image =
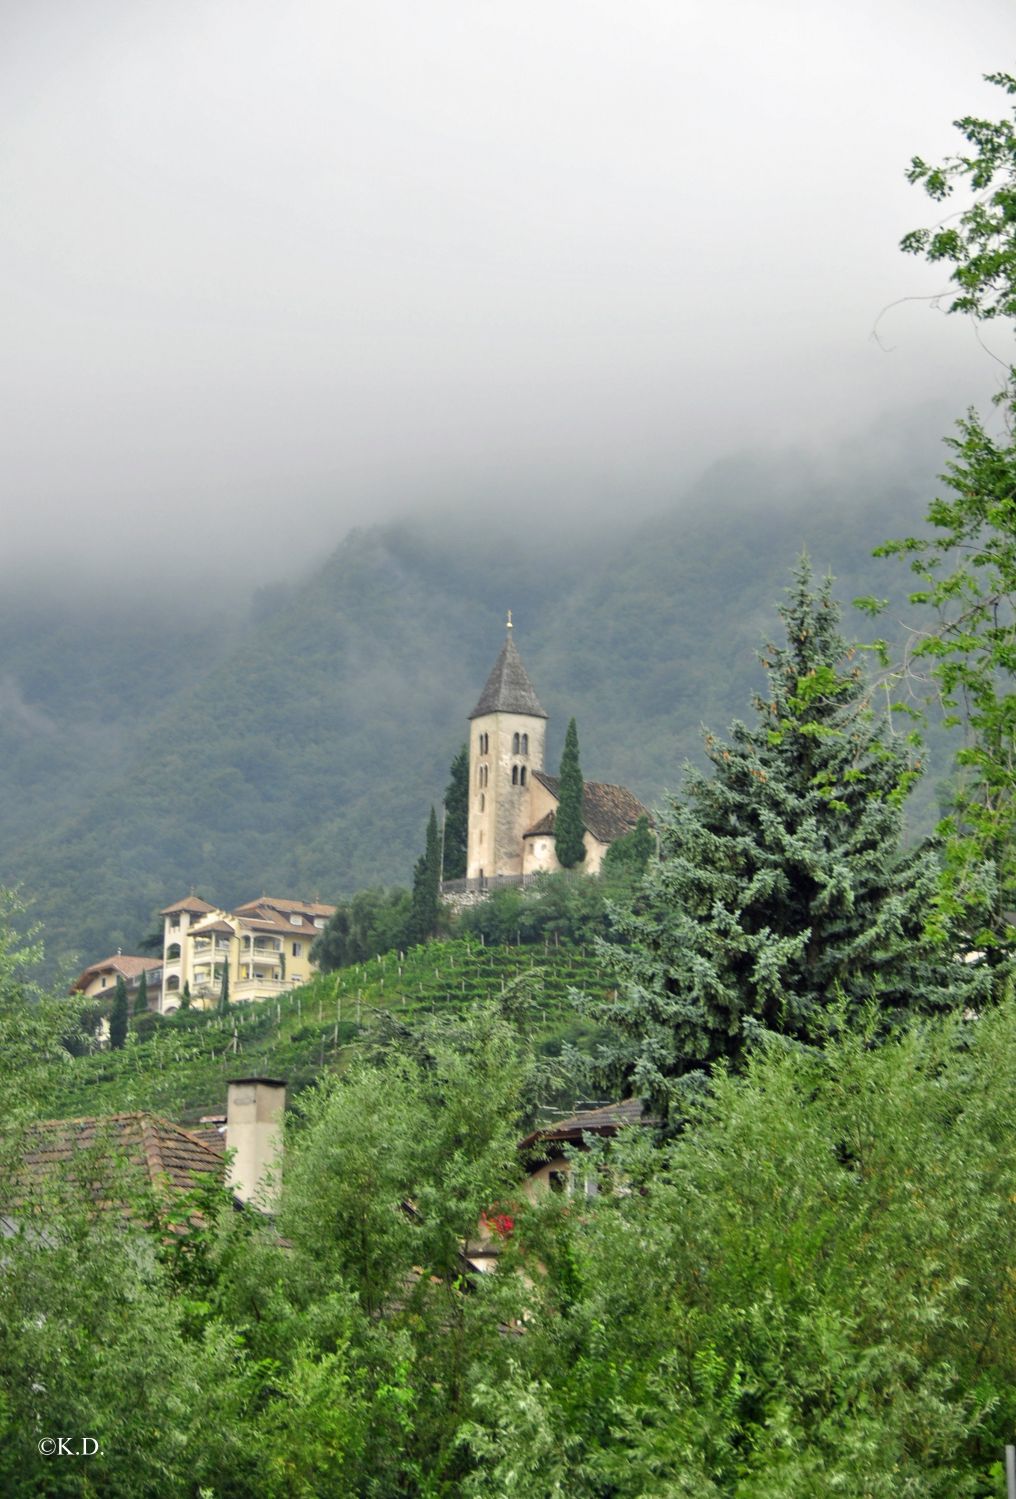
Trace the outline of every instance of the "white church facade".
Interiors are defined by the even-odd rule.
[[[547,714],[542,707],[515,646],[510,615],[507,636],[477,704],[470,716],[467,880],[472,883],[560,870],[556,853],[554,827],[558,798],[558,777],[546,773],[544,765]],[[623,786],[586,781],[583,799],[585,859],[581,867],[588,873],[598,873],[610,844],[631,830],[648,810]]]

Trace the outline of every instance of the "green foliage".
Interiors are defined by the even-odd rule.
[[[0,1088],[0,1125],[6,1126],[24,1114],[28,1116],[43,1105],[64,1065],[69,1064],[67,1036],[81,1038],[81,1019],[92,1007],[46,994],[36,978],[42,959],[42,945],[36,930],[20,933],[15,925],[23,917],[24,907],[15,893],[0,887],[0,1078],[17,1079],[16,1086]]]
[[[569,869],[582,862],[585,858],[583,811],[583,781],[580,765],[576,722],[573,717],[568,724],[560,767],[559,799],[554,822],[555,851],[562,868]]]
[[[415,866],[410,912],[406,935],[410,943],[422,943],[436,934],[440,902],[439,896],[440,880],[440,843],[435,811],[432,805],[427,827],[425,851]]]
[[[687,770],[684,800],[673,800],[661,820],[661,859],[649,868],[632,911],[618,914],[617,928],[627,945],[614,951],[612,966],[621,989],[616,1003],[592,1007],[613,1034],[601,1057],[610,1088],[650,1098],[662,1115],[718,1060],[737,1066],[753,1036],[768,1031],[809,1044],[822,1043],[836,1007],[848,1018],[875,1002],[887,1024],[915,1008],[955,1004],[969,971],[947,953],[940,955],[924,932],[924,913],[937,883],[933,857],[928,849],[902,851],[903,800],[913,777],[902,748],[866,710],[866,685],[854,649],[841,637],[829,579],[814,595],[808,560],[802,557],[782,613],[788,644],[765,649],[766,693],[756,699],[757,726],[732,725],[730,741],[705,740],[713,775]]]
[[[1016,711],[1016,447],[1009,432],[994,438],[972,411],[947,443],[953,455],[942,478],[948,492],[932,501],[927,516],[932,534],[888,542],[875,555],[905,556],[919,581],[909,600],[933,617],[920,629],[898,673],[906,689],[926,699],[928,680],[947,724],[964,729],[964,745],[956,752],[951,804],[940,826],[945,848],[942,880],[930,917],[931,928],[943,938],[980,950],[996,972],[995,992],[1005,989],[1016,945],[1009,915],[1016,900],[1016,763],[1013,756]],[[952,266],[951,278],[958,290],[948,307],[982,321],[1016,314],[1016,128],[1010,119],[994,122],[968,117],[955,122],[971,149],[935,168],[915,157],[907,176],[940,202],[960,184],[975,192],[970,204],[937,228],[913,231],[903,240],[902,249]],[[1016,408],[1016,369],[1010,364],[997,401],[1007,408],[1009,428]],[[1016,80],[1002,73],[988,77],[1011,97],[1016,91]]]
[[[969,205],[937,227],[912,230],[902,239],[901,248],[935,263],[943,262],[953,266],[950,278],[959,288],[947,311],[966,313],[980,320],[1016,316],[1016,238],[1012,229],[1016,220],[1016,128],[1012,120],[991,121],[968,116],[954,122],[972,150],[947,159],[942,165],[932,166],[915,156],[906,174],[909,182],[922,185],[932,199],[940,203],[952,195],[958,182],[976,193]],[[984,76],[1010,96],[1016,95],[1016,79],[1002,72]]]
[[[179,1008],[182,1010],[189,1010],[192,1004],[192,997],[189,984],[189,981],[185,981],[182,989]]]
[[[656,849],[656,841],[646,816],[642,816],[638,820],[634,829],[611,844],[604,858],[602,869],[604,880],[611,885],[633,885],[642,877]]]
[[[412,897],[408,890],[375,888],[358,892],[349,901],[340,903],[312,948],[312,957],[323,972],[330,972],[407,946]]]
[[[228,1012],[230,1008],[229,987],[229,972],[228,961],[223,963],[220,984],[220,988],[216,1006],[218,1014],[222,1015]]]
[[[1016,1246],[1016,1139],[1007,1122],[1016,1098],[1016,1015],[1009,1004],[985,1017],[912,1026],[896,1042],[873,1048],[871,1032],[847,1032],[822,1052],[787,1051],[773,1038],[751,1058],[743,1080],[720,1073],[684,1135],[663,1150],[641,1136],[595,1153],[601,1194],[582,1203],[552,1195],[526,1221],[524,1263],[533,1266],[526,1336],[511,1346],[509,1370],[497,1377],[478,1370],[473,1419],[462,1435],[477,1463],[462,1491],[542,1496],[786,1496],[927,1494],[941,1499],[1004,1494],[997,1465],[1016,1418],[1016,1362],[1009,1330],[1014,1294],[1011,1266]],[[609,1192],[610,1182],[637,1181],[639,1191]]]
[[[117,976],[109,1024],[109,1044],[111,1050],[119,1050],[125,1046],[128,1032],[129,1013],[127,989],[123,976],[119,974]]]
[[[606,897],[617,894],[616,887],[599,878],[566,872],[543,875],[526,888],[510,886],[493,891],[485,900],[464,910],[459,921],[460,929],[479,937],[489,944],[536,943],[567,941],[580,946],[606,934],[610,926]]]
[[[469,789],[469,765],[468,744],[463,744],[451,763],[449,783],[444,795],[443,875],[446,880],[465,878],[467,870],[468,813]]]
[[[136,1018],[145,1015],[148,1011],[148,998],[147,973],[142,971],[135,1000],[133,1013]]]

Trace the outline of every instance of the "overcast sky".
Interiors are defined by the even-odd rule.
[[[1009,102],[979,75],[1011,67],[1016,18],[1011,0],[724,0],[86,0],[3,0],[0,6],[1,542],[6,573],[148,562],[163,580],[240,570],[256,582],[287,575],[355,523],[459,499],[575,504],[587,495],[626,510],[671,483],[675,492],[709,461],[756,442],[835,443],[880,415],[941,397],[961,408],[989,393],[994,373],[968,325],[911,301],[875,320],[886,303],[939,290],[945,278],[896,250],[901,232],[935,217],[931,203],[902,177],[911,154],[936,157],[960,142],[949,121],[967,111],[999,116]]]

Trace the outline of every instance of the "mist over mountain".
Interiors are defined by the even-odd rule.
[[[373,882],[408,882],[430,804],[440,802],[451,757],[466,736],[466,720],[501,642],[505,611],[512,608],[518,646],[549,714],[548,764],[555,769],[568,719],[578,718],[584,773],[627,784],[650,805],[679,787],[682,761],[698,756],[703,724],[722,731],[733,716],[747,716],[760,675],[754,652],[777,628],[775,609],[801,546],[808,546],[817,571],[833,570],[841,600],[863,592],[904,595],[907,577],[898,565],[871,560],[873,545],[918,526],[942,455],[924,415],[909,427],[882,427],[846,451],[822,458],[795,453],[727,458],[651,521],[626,525],[622,506],[594,522],[514,520],[510,503],[476,501],[468,511],[356,530],[306,579],[260,590],[246,606],[153,608],[134,602],[90,611],[38,601],[34,609],[8,607],[0,617],[4,669],[0,684],[0,880],[18,884],[45,933],[51,966],[136,948],[159,908],[190,889],[227,904],[267,891],[328,899]],[[847,609],[844,630],[861,635],[866,621]]]

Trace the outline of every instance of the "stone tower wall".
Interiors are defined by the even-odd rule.
[[[519,713],[493,712],[471,721],[469,746],[470,784],[467,878],[523,873],[522,834],[532,821],[532,771],[544,768],[546,719]],[[514,734],[528,735],[528,754],[513,751]],[[512,783],[512,767],[526,768],[526,785]],[[482,735],[488,735],[488,752],[481,753]],[[482,784],[481,769],[486,770],[486,784]]]

